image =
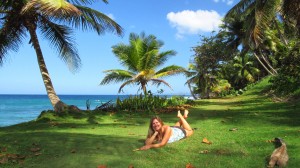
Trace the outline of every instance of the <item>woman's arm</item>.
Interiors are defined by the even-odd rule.
[[[163,138],[161,142],[157,144],[147,144],[144,146],[139,149],[141,150],[146,150],[152,148],[158,148],[166,145],[171,135],[171,128],[168,126],[165,127],[165,132]]]
[[[145,145],[149,145],[153,143],[155,139],[158,134],[158,133],[156,130],[153,135],[149,138],[146,139],[145,144]]]

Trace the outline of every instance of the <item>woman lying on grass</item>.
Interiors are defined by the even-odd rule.
[[[151,118],[148,133],[147,138],[145,142],[145,146],[141,147],[140,150],[146,150],[152,148],[158,148],[164,146],[168,143],[171,143],[190,136],[194,133],[192,129],[186,120],[188,116],[188,110],[186,110],[185,109],[183,117],[179,110],[177,116],[180,120],[173,126],[164,125],[163,121],[158,117],[155,117]]]

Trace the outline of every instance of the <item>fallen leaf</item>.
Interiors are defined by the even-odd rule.
[[[14,154],[7,154],[7,156],[6,154],[7,158],[13,159],[17,159],[18,157],[18,155]]]
[[[26,158],[26,156],[24,155],[18,155],[18,159],[22,159],[21,160]]]
[[[41,148],[37,148],[39,147],[35,148],[31,148],[30,151],[32,152],[36,152],[41,150]]]
[[[204,151],[202,151],[198,152],[202,154],[206,154],[210,151],[206,150],[202,150]]]
[[[106,165],[100,165],[96,168],[107,168]]]
[[[203,138],[202,143],[208,144],[212,144],[212,142],[208,141],[208,139],[207,138]]]
[[[4,164],[8,162],[8,158],[6,157],[5,157],[0,160],[0,164]]]
[[[229,131],[237,131],[239,129],[237,128],[233,128],[229,129]]]
[[[189,162],[186,166],[186,168],[196,168],[190,163]]]
[[[131,164],[127,167],[129,168],[133,168],[135,167]]]
[[[77,150],[73,149],[72,148],[71,153],[76,153],[76,151]]]
[[[7,150],[7,148],[5,147],[3,147],[0,152],[6,152]]]
[[[36,153],[33,155],[38,156],[42,154],[43,153]]]

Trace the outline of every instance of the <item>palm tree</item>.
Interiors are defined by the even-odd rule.
[[[0,65],[2,62],[9,50],[17,51],[20,45],[27,35],[28,31],[30,38],[29,44],[32,45],[36,53],[40,70],[48,96],[55,111],[61,112],[68,106],[60,100],[55,91],[48,71],[45,63],[38,36],[37,31],[39,29],[44,38],[50,41],[50,43],[57,51],[62,60],[68,65],[71,71],[75,71],[80,67],[81,63],[77,50],[73,42],[72,35],[72,27],[77,29],[80,28],[83,30],[95,30],[99,35],[107,31],[115,32],[120,36],[122,33],[122,27],[107,16],[100,12],[85,6],[83,6],[94,2],[95,0],[86,1],[86,0],[34,0],[3,0],[0,4],[0,15],[1,19],[0,24]],[[103,0],[106,4],[107,0]]]
[[[224,42],[228,44],[229,49],[236,50],[241,45],[241,54],[245,54],[252,50],[254,55],[259,62],[269,74],[273,75],[277,74],[277,72],[270,63],[268,59],[263,55],[261,50],[265,48],[263,44],[265,37],[264,33],[267,28],[262,26],[264,22],[256,18],[260,18],[260,16],[256,16],[256,7],[260,5],[256,5],[256,1],[249,1],[243,0],[245,1],[241,1],[228,12],[224,20],[224,24],[219,34],[219,37],[226,39],[228,39]],[[242,57],[245,55],[241,55]]]
[[[196,63],[190,63],[188,69],[189,71],[185,74],[187,74],[188,79],[185,84],[187,84],[190,91],[190,93],[195,100],[199,98],[196,96],[196,92],[197,93],[199,89],[198,88],[201,78],[201,73],[197,71],[197,67]]]
[[[165,44],[159,40],[153,35],[146,36],[143,31],[140,35],[134,34],[136,33],[131,33],[129,37],[129,44],[118,44],[112,47],[114,53],[124,67],[126,67],[126,70],[118,69],[113,69],[105,71],[106,75],[100,84],[103,85],[108,84],[112,82],[124,82],[120,87],[118,92],[120,93],[125,85],[134,84],[140,85],[140,89],[144,92],[144,95],[147,95],[147,87],[148,82],[152,82],[155,85],[165,84],[166,86],[171,87],[165,80],[160,79],[160,78],[182,73],[186,71],[185,69],[179,66],[173,65],[165,67],[159,70],[156,69],[161,66],[168,60],[170,56],[176,55],[176,52],[172,50],[161,52],[158,50]]]
[[[265,47],[263,43],[267,35],[266,36],[266,31],[271,28],[277,31],[278,36],[285,45],[289,44],[286,35],[289,35],[292,39],[296,34],[298,39],[300,35],[300,0],[264,0],[266,1],[258,0],[242,0],[234,6],[231,10],[229,10],[225,17],[225,23],[230,18],[238,19],[243,21],[244,39],[244,43],[246,48],[252,49],[254,51],[254,55],[264,68],[272,75],[276,75],[277,73],[261,50]],[[279,24],[283,24],[285,29],[283,33]]]
[[[235,76],[235,84],[238,84],[240,89],[241,88],[246,87],[247,83],[251,83],[255,82],[256,79],[255,76],[256,75],[260,72],[259,69],[258,69],[254,67],[254,63],[253,56],[251,56],[248,54],[241,56],[235,56],[234,61],[234,65],[237,74]]]

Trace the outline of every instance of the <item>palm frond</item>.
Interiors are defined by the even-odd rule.
[[[156,66],[160,66],[164,64],[171,56],[175,56],[177,53],[176,51],[172,50],[167,50],[169,51],[160,52],[157,56],[157,61]]]
[[[249,7],[249,6],[254,4],[256,0],[242,0],[234,6],[229,10],[225,16],[225,18],[230,17],[238,16],[245,12]]]
[[[123,35],[123,28],[112,19],[106,15],[96,10],[83,6],[76,5],[74,6],[80,10],[82,14],[80,16],[63,18],[65,17],[59,18],[60,20],[64,20],[68,23],[69,23],[76,28],[82,28],[82,30],[95,30],[99,35],[103,34],[107,31],[114,32],[119,35]]]
[[[156,72],[155,76],[153,77],[158,78],[165,77],[178,74],[186,74],[187,72],[188,71],[184,68],[176,65],[173,65],[165,67],[164,68]]]
[[[118,83],[116,82],[121,82],[126,80],[131,79],[133,78],[133,74],[131,72],[123,70],[115,69],[113,70],[108,70],[103,72],[107,74],[106,75],[102,81],[101,81],[100,85],[105,85],[113,82]]]
[[[29,1],[23,8],[21,13],[25,13],[32,10],[38,11],[44,15],[51,16],[62,16],[66,17],[71,16],[69,17],[76,16],[80,16],[81,14],[80,10],[79,10],[73,5],[67,1],[65,0],[29,0]]]
[[[65,26],[59,25],[52,22],[51,22],[45,18],[43,22],[41,22],[40,26],[39,26],[45,38],[49,40],[51,45],[57,50],[60,55],[60,56],[64,62],[68,65],[69,69],[73,72],[80,68],[81,64],[81,61],[76,48],[76,44],[72,38],[72,36],[71,38],[72,33],[71,29]]]
[[[136,53],[134,49],[132,47],[122,43],[112,46],[112,51],[118,59],[120,63],[131,71],[139,72],[138,71],[138,67],[137,67],[139,63],[139,57]]]
[[[157,55],[159,51],[156,49],[152,49],[144,48],[144,51],[147,51],[141,55],[140,63],[140,67],[138,68],[143,69],[152,69],[156,67],[157,67],[157,59],[156,55]]]
[[[81,5],[90,5],[94,3],[95,2],[100,1],[98,0],[70,0],[68,1],[74,4]],[[108,4],[108,0],[102,0],[104,3]]]
[[[151,79],[151,81],[153,85],[157,85],[157,87],[160,86],[161,83],[165,84],[167,86],[172,90],[173,90],[169,83],[168,83],[165,81],[161,79]]]
[[[133,84],[137,81],[133,80],[129,80],[125,82],[120,86],[120,87],[118,91],[119,94],[122,90],[123,88],[123,87],[127,86],[125,85]]]
[[[26,36],[26,30],[24,26],[19,23],[12,25],[12,20],[16,19],[17,18],[13,15],[10,15],[6,16],[6,21],[1,25],[0,34],[0,65],[2,65],[5,55],[11,50],[15,52],[17,52],[19,48],[19,47],[22,43],[23,40]]]

